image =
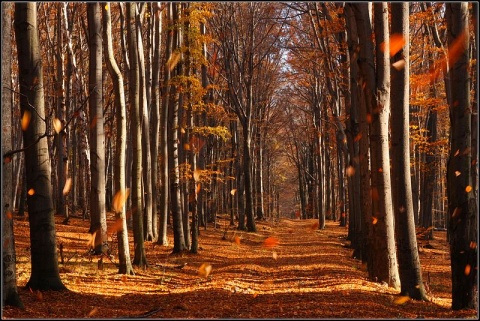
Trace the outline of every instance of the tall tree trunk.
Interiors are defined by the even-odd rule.
[[[133,154],[131,193],[132,197],[133,228],[134,240],[134,257],[133,264],[144,269],[147,265],[144,243],[143,223],[142,182],[142,143],[140,97],[140,73],[137,42],[142,40],[137,38],[137,29],[136,18],[137,12],[135,3],[127,3],[127,26],[128,50],[130,62],[129,96],[131,119],[132,144]]]
[[[125,184],[126,148],[126,138],[127,134],[126,127],[126,109],[123,77],[114,57],[112,38],[110,6],[112,4],[103,3],[103,21],[104,43],[104,49],[106,56],[106,61],[107,67],[112,78],[115,94],[114,102],[116,113],[117,126],[114,174],[115,196],[113,204],[113,208],[117,221],[121,221],[121,225],[116,232],[118,243],[119,269],[119,274],[134,274],[130,256],[126,216],[126,199],[128,196]]]
[[[396,65],[401,64],[403,68],[391,68],[391,77],[392,125],[391,129],[392,157],[393,161],[391,168],[393,188],[393,196],[395,219],[395,227],[401,289],[400,295],[408,295],[412,298],[419,300],[425,300],[426,296],[422,278],[422,274],[418,251],[415,229],[410,169],[409,122],[409,3],[405,2],[391,3],[392,17],[392,34],[401,34],[405,43],[402,49],[392,56],[392,64]]]
[[[472,111],[470,99],[469,58],[468,3],[464,2],[446,3],[446,11],[448,34],[450,68],[449,73],[451,86],[450,115],[450,152],[447,167],[448,216],[449,218],[448,231],[450,246],[452,278],[452,309],[457,310],[467,308],[478,308],[477,303],[478,294],[477,281],[477,263],[478,259],[477,244],[477,229],[478,219],[477,204],[473,188],[471,160],[472,162],[471,145],[471,115]]]
[[[104,125],[103,108],[102,61],[102,47],[101,18],[101,11],[99,3],[87,3],[87,14],[89,34],[89,88],[90,94],[89,98],[90,116],[89,124],[90,132],[90,154],[91,158],[90,167],[91,174],[90,205],[90,228],[89,233],[92,233],[94,240],[93,246],[95,253],[99,254],[106,250],[103,248],[107,240],[106,230],[105,185],[105,144]]]
[[[31,2],[27,3],[15,3],[15,32],[19,67],[20,103],[22,118],[30,116],[30,120],[23,133],[25,152],[25,163],[28,194],[27,198],[29,213],[31,260],[31,276],[25,287],[35,290],[58,290],[65,289],[59,275],[51,181],[51,172],[47,141],[45,137],[46,133],[43,76],[42,64],[39,46],[36,3]]]
[[[14,210],[13,197],[13,163],[10,155],[8,158],[3,158],[2,171],[2,197],[1,201],[2,215],[2,288],[2,308],[6,305],[18,306],[24,308],[23,303],[19,296],[17,288],[16,262],[15,241],[13,227],[13,214]],[[13,3],[9,2],[1,3],[2,21],[2,83],[5,87],[10,81],[12,68],[12,32],[11,27]],[[13,109],[12,100],[12,92],[8,89],[2,87],[2,155],[13,149],[12,138],[12,115],[11,110]]]

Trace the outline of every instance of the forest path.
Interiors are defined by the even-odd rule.
[[[475,311],[450,312],[448,256],[446,244],[440,237],[432,243],[437,250],[426,250],[421,253],[422,268],[432,275],[431,290],[435,291],[432,302],[409,301],[403,304],[396,303],[398,291],[368,280],[364,265],[351,257],[352,250],[344,246],[348,229],[328,220],[324,230],[318,230],[317,220],[302,220],[282,219],[278,222],[263,221],[257,222],[258,233],[241,232],[229,226],[227,218],[220,218],[216,228],[210,225],[207,230],[200,229],[199,254],[171,254],[173,239],[169,229],[170,246],[165,247],[146,242],[146,253],[149,266],[144,270],[135,267],[135,276],[118,275],[116,265],[104,259],[104,268],[99,271],[96,257],[91,260],[84,255],[88,238],[88,221],[72,218],[70,225],[61,225],[62,217],[56,217],[57,243],[63,243],[67,264],[60,264],[60,276],[69,291],[36,293],[24,288],[30,274],[28,227],[28,221],[15,218],[18,282],[20,295],[26,307],[24,311],[10,307],[3,309],[3,316],[9,318],[124,318],[139,317],[162,318],[349,318],[452,318],[476,317]],[[211,266],[210,273],[206,273],[202,266]],[[130,243],[133,256],[133,238]],[[115,222],[110,217],[108,225]]]

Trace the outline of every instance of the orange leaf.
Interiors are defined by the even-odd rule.
[[[467,186],[465,189],[466,192],[468,193],[472,191],[472,187],[471,186]]]
[[[392,34],[390,37],[390,56],[393,57],[396,53],[402,49],[405,44],[405,40],[402,34]]]
[[[119,212],[121,212],[124,205],[129,195],[130,191],[130,189],[128,188],[122,191],[118,191],[115,195],[113,199],[112,206],[114,211],[118,213]]]
[[[10,157],[5,157],[4,159],[4,163],[7,164],[11,162],[12,160],[12,158]]]
[[[32,188],[28,190],[28,195],[30,195],[31,196],[35,194],[35,190]]]
[[[200,267],[198,271],[198,274],[203,277],[207,278],[210,273],[212,270],[212,265],[207,263],[203,263]]]
[[[201,185],[202,184],[198,183],[197,182],[196,187],[195,193],[198,194],[200,193],[201,189]]]
[[[21,127],[23,131],[26,131],[29,125],[31,118],[31,113],[29,111],[25,111],[21,120]]]
[[[273,237],[268,237],[264,242],[264,246],[268,248],[272,248],[278,245],[279,244],[279,240],[277,238]]]
[[[12,219],[13,217],[13,216],[11,212],[12,211],[7,211],[6,216],[8,219]]]
[[[43,293],[39,290],[37,290],[35,294],[36,294],[37,301],[38,299],[39,301],[43,299]]]
[[[89,317],[93,316],[98,310],[98,309],[99,308],[95,307],[86,315]],[[108,4],[106,6],[108,9]]]
[[[346,172],[347,176],[351,177],[352,176],[355,174],[355,169],[354,167],[350,165],[350,166],[347,167]]]
[[[275,261],[276,259],[277,261],[277,254],[274,250],[272,253],[272,256]]]
[[[235,236],[234,238],[234,242],[239,245],[240,245],[241,239],[239,236]]]
[[[235,195],[235,194],[237,190],[238,189],[232,189],[230,193],[232,194],[230,195]]]
[[[465,270],[464,272],[467,277],[470,273],[471,269],[471,268],[470,264],[468,264],[465,266]]]
[[[402,305],[409,301],[410,299],[410,297],[408,296],[401,296],[396,299],[395,299],[393,303],[398,305]]]
[[[122,231],[123,229],[123,220],[120,218],[119,218],[107,229],[107,233],[110,234],[116,232]]]
[[[319,225],[319,224],[318,220],[317,222],[314,222],[311,226],[310,228],[313,230],[314,230],[318,229]]]
[[[375,225],[378,221],[378,219],[376,217],[372,216],[372,224]]]

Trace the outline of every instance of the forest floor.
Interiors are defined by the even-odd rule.
[[[348,248],[347,229],[336,222],[328,221],[325,230],[319,230],[315,220],[282,219],[278,222],[262,221],[257,223],[258,233],[239,232],[228,226],[228,221],[219,218],[216,229],[212,224],[205,230],[201,227],[198,254],[172,254],[173,237],[169,228],[170,246],[160,246],[146,241],[146,255],[149,266],[145,269],[135,268],[135,276],[118,275],[116,265],[107,259],[103,260],[103,269],[99,269],[98,258],[88,258],[87,251],[89,222],[78,218],[72,218],[69,225],[62,225],[62,217],[56,217],[57,246],[63,243],[64,264],[60,264],[60,276],[68,291],[35,292],[25,288],[30,274],[30,258],[28,220],[15,216],[14,231],[16,240],[17,269],[19,292],[26,309],[5,306],[2,312],[2,318],[28,319],[45,318],[51,319],[60,318],[173,318],[188,319],[215,318],[220,319],[245,318],[272,319],[276,318],[353,319],[431,318],[436,319],[466,318],[477,319],[478,311],[472,310],[454,311],[450,310],[451,300],[450,263],[445,231],[434,231],[434,237],[425,248],[425,241],[420,242],[420,256],[429,302],[409,300],[398,295],[399,291],[367,279],[366,266],[360,261],[352,258],[352,249]],[[130,237],[131,255],[133,256],[133,239]],[[113,218],[109,215],[108,226],[114,224]],[[115,255],[115,243],[112,248]]]

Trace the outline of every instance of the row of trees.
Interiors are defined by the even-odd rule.
[[[198,251],[200,227],[215,221],[217,213],[229,213],[231,224],[242,230],[256,231],[255,220],[280,216],[281,196],[295,181],[301,218],[319,218],[319,228],[325,228],[325,219],[339,220],[348,230],[355,257],[366,261],[370,278],[401,288],[401,293],[417,299],[425,299],[415,233],[415,224],[433,230],[433,191],[448,200],[446,218],[452,255],[453,309],[471,307],[474,302],[477,251],[476,244],[476,147],[475,89],[476,74],[470,66],[477,30],[472,31],[468,4],[396,3],[166,3],[30,3],[2,4],[2,27],[9,25],[14,11],[15,46],[2,46],[2,57],[14,57],[1,65],[12,67],[12,73],[2,66],[2,111],[11,117],[2,119],[8,133],[3,150],[4,182],[5,222],[9,265],[9,303],[16,297],[12,223],[10,213],[27,199],[32,245],[32,274],[27,286],[33,289],[62,289],[56,254],[54,214],[65,216],[64,223],[80,209],[84,218],[91,219],[92,249],[97,255],[108,251],[107,234],[117,233],[119,253],[119,273],[134,274],[133,266],[147,267],[144,240],[168,246],[167,225],[173,225],[173,252]],[[106,211],[116,212],[114,228],[107,228]],[[134,238],[132,261],[127,236],[131,228]],[[3,39],[11,45],[10,32]],[[438,210],[445,206],[439,197]]]

